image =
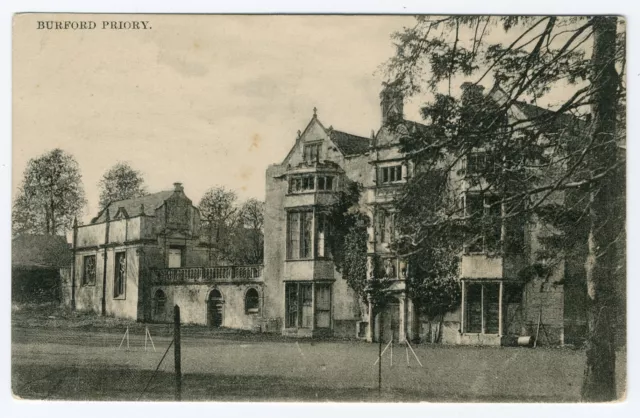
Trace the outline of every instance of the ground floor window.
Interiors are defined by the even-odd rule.
[[[285,288],[285,313],[286,311],[285,326],[289,328],[329,328],[331,319],[331,284],[318,284],[303,282],[297,283],[286,283]],[[314,287],[315,289],[315,307],[314,304]]]
[[[315,328],[330,328],[331,318],[331,284],[315,284]]]
[[[260,300],[258,292],[255,288],[251,288],[246,291],[245,297],[245,313],[249,314],[254,313],[258,313],[259,311]]]
[[[166,303],[166,296],[164,292],[160,289],[159,289],[155,292],[154,299],[154,315],[156,316],[160,316],[164,315],[165,311]]]
[[[114,275],[114,279],[113,294],[114,298],[120,298],[124,297],[125,293],[126,275],[126,252],[116,252],[115,255]]]
[[[207,304],[207,321],[208,325],[212,327],[217,328],[221,327],[223,323],[223,308],[224,300],[222,295],[220,291],[214,288],[209,294]]]
[[[499,334],[500,330],[500,283],[467,283],[465,287],[465,327],[464,332],[469,333]]]
[[[519,333],[522,323],[523,284],[518,282],[503,282],[483,283],[463,281],[463,327],[462,332],[466,333],[514,335]]]
[[[94,285],[96,277],[96,255],[88,255],[83,257],[83,264],[82,285]]]

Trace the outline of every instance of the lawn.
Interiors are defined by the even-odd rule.
[[[198,327],[184,327],[182,344],[183,400],[254,401],[338,401],[523,402],[578,402],[585,357],[582,350],[502,347],[498,348],[456,347],[420,345],[413,348],[424,367],[420,367],[411,353],[402,346],[394,346],[392,364],[389,350],[383,358],[382,391],[377,390],[378,368],[374,364],[377,357],[377,345],[351,341],[302,341],[253,334],[205,332]],[[153,373],[172,339],[167,329],[150,327],[156,350],[149,345],[144,349],[144,324],[130,329],[129,350],[118,348],[126,327],[113,327],[106,332],[78,328],[14,327],[12,346],[12,388],[16,396],[33,399],[104,400],[174,400],[173,348],[169,350],[157,373]],[[619,394],[624,392],[626,356],[620,351],[618,364]]]

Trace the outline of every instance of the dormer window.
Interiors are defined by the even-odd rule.
[[[320,161],[321,153],[321,143],[312,143],[304,145],[304,161],[308,164],[316,163]]]

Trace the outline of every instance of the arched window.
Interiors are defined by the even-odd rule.
[[[164,292],[160,289],[159,289],[155,292],[154,299],[155,305],[155,309],[154,314],[156,315],[160,315],[164,314],[165,310],[166,300],[166,296]]]
[[[249,314],[254,313],[259,313],[260,300],[259,295],[257,290],[253,288],[246,291],[245,298],[245,313]]]

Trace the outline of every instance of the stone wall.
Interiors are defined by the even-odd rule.
[[[186,324],[210,325],[207,321],[208,298],[211,291],[215,289],[220,292],[224,300],[222,311],[222,327],[249,330],[260,330],[264,323],[263,318],[264,302],[262,286],[258,284],[252,283],[251,284],[187,285],[154,285],[149,287],[151,311],[150,320],[154,322],[171,322],[173,318],[173,309],[176,304],[180,307],[181,321]],[[258,313],[245,313],[245,293],[251,288],[256,289],[260,297],[260,308]],[[164,310],[158,311],[155,307],[153,297],[159,289],[166,295]]]

